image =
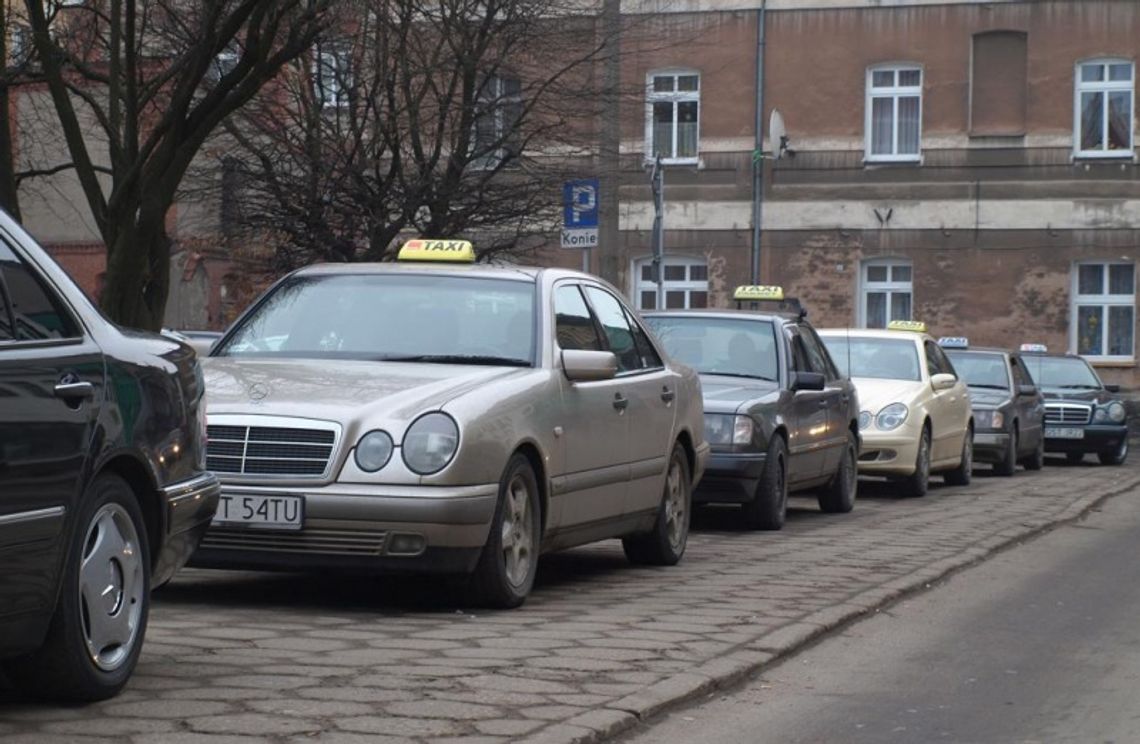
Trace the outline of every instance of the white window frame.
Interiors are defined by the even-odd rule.
[[[700,126],[702,114],[701,97],[702,80],[700,72],[694,69],[682,68],[670,68],[651,71],[647,74],[646,82],[645,129],[645,162],[655,161],[653,108],[655,103],[668,102],[673,104],[673,118],[672,141],[670,149],[672,156],[662,155],[662,164],[699,164],[700,146]],[[680,157],[676,156],[678,140],[678,124],[677,119],[678,103],[695,102],[697,106],[696,135],[696,152],[691,156]],[[655,92],[653,79],[657,77],[672,77],[674,81],[674,90],[670,92]],[[679,77],[695,76],[697,80],[697,91],[678,91],[677,84]]]
[[[867,68],[865,80],[865,138],[864,163],[914,163],[922,161],[922,150],[924,103],[923,87],[925,80],[925,68],[920,64],[898,62],[873,65]],[[899,132],[898,98],[918,96],[918,153],[898,154]],[[873,128],[873,100],[877,98],[889,98],[893,100],[892,128],[892,154],[872,154]],[[899,72],[917,70],[920,76],[919,86],[909,86],[873,87],[873,77],[875,72],[894,71],[897,83]]]
[[[1083,306],[1095,306],[1103,308],[1104,321],[1101,331],[1101,348],[1108,350],[1108,325],[1107,320],[1110,307],[1132,307],[1132,353],[1127,355],[1089,354],[1083,355],[1087,360],[1097,362],[1131,362],[1135,360],[1136,350],[1136,323],[1137,317],[1136,294],[1136,262],[1113,260],[1091,260],[1074,262],[1071,275],[1070,332],[1069,352],[1075,354],[1079,353],[1079,328],[1078,307]],[[1085,295],[1079,294],[1079,278],[1080,266],[1101,265],[1104,269],[1103,277],[1106,293],[1109,281],[1109,267],[1122,265],[1131,267],[1133,271],[1133,295],[1115,295],[1109,294]]]
[[[708,277],[708,261],[701,257],[669,255],[662,258],[661,268],[663,281],[662,296],[671,291],[683,291],[685,295],[684,309],[690,309],[692,292],[704,292],[706,296],[706,307],[710,306],[709,300],[711,299]],[[634,261],[631,304],[640,311],[651,309],[642,306],[641,298],[643,292],[657,292],[657,283],[642,278],[643,267],[652,266],[652,256],[639,259]],[[664,281],[665,267],[686,266],[686,280]],[[706,270],[706,280],[692,280],[688,278],[691,266],[703,266]],[[662,310],[666,308],[652,308]]]
[[[858,309],[858,327],[868,328],[867,298],[869,293],[886,292],[887,321],[889,322],[893,294],[907,293],[910,297],[910,305],[911,317],[905,320],[912,320],[914,311],[914,264],[909,259],[890,257],[863,260],[859,266]],[[888,280],[884,282],[877,281],[872,282],[868,279],[869,269],[875,267],[886,267],[888,274]],[[905,267],[910,269],[911,281],[897,282],[893,280],[894,267]]]
[[[493,140],[501,143],[500,147],[481,156],[474,158],[470,164],[473,168],[492,169],[498,166],[507,154],[505,143],[507,133],[504,115],[510,104],[522,104],[522,80],[512,75],[496,73],[488,77],[479,97],[492,107],[491,114],[492,118]],[[504,81],[512,80],[518,83],[518,93],[510,96],[506,93]],[[477,125],[474,125],[472,134],[473,146],[479,147]]]
[[[1136,65],[1133,59],[1105,57],[1079,61],[1074,68],[1073,133],[1073,147],[1074,157],[1084,159],[1107,159],[1134,158],[1136,145],[1135,130],[1136,94],[1135,88],[1136,74]],[[1081,97],[1083,93],[1103,93],[1103,149],[1085,150],[1081,149],[1082,130],[1081,125]],[[1108,150],[1108,116],[1109,94],[1115,92],[1130,92],[1129,131],[1129,147],[1118,150]],[[1127,81],[1114,81],[1082,82],[1082,67],[1096,65],[1108,66],[1113,64],[1128,64],[1132,69],[1131,79]]]
[[[325,109],[341,108],[349,104],[349,91],[352,86],[353,76],[351,68],[352,62],[351,49],[347,43],[334,42],[317,43],[313,49],[311,73],[312,92],[316,103]],[[333,59],[331,69],[333,75],[331,81],[336,87],[330,87],[325,84],[324,70],[331,68],[325,63],[325,59]]]

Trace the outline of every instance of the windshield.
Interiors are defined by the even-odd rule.
[[[1027,355],[1022,358],[1033,379],[1042,387],[1077,389],[1101,389],[1102,385],[1096,374],[1083,359],[1072,357],[1054,357]]]
[[[1003,355],[995,353],[956,351],[947,351],[956,371],[966,382],[968,386],[1006,390],[1009,390],[1009,380],[1005,362]]]
[[[778,363],[774,328],[770,321],[708,317],[684,317],[650,316],[644,319],[655,333],[670,356],[703,374],[716,374],[772,380],[777,380]]]
[[[215,355],[226,356],[292,357],[532,365],[534,354],[534,284],[527,282],[463,276],[434,276],[395,273],[389,274],[350,274],[299,277],[279,285],[240,325]]]
[[[922,380],[916,343],[908,338],[885,338],[827,335],[822,338],[832,358],[844,376],[854,377],[916,381]]]

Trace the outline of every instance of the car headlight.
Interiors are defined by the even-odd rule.
[[[389,462],[394,446],[391,436],[386,431],[376,430],[365,434],[359,441],[355,450],[355,460],[358,467],[363,471],[371,473],[380,470]]]
[[[858,426],[861,431],[869,429],[873,420],[873,416],[870,411],[861,411],[859,415]]]
[[[878,429],[886,431],[890,431],[899,428],[907,419],[909,412],[907,406],[901,403],[893,403],[880,410],[876,417],[875,423]]]
[[[1004,426],[1004,415],[1001,411],[993,410],[975,410],[974,415],[977,428],[984,429],[1002,429]]]
[[[705,427],[705,439],[711,445],[743,445],[748,444],[752,441],[753,433],[753,422],[750,417],[730,414],[712,414],[706,413],[704,417]]]
[[[451,460],[457,450],[459,441],[459,432],[455,421],[448,415],[438,412],[424,414],[410,426],[404,437],[402,447],[402,456],[409,469],[420,475],[428,475],[442,470]]]
[[[1097,423],[1102,423],[1107,419],[1108,415],[1107,407],[1098,406],[1093,413],[1093,421]]]
[[[1108,405],[1107,410],[1108,417],[1114,422],[1119,423],[1124,421],[1126,417],[1126,410],[1122,403],[1115,401]]]

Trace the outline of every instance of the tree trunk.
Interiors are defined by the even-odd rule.
[[[126,327],[157,331],[162,328],[166,302],[169,291],[170,251],[171,243],[165,229],[165,218],[147,211],[129,229],[121,231],[108,241],[108,262],[101,304],[104,311],[115,322]],[[158,215],[165,215],[165,210],[160,210]]]
[[[12,129],[12,117],[10,89],[7,82],[1,82],[0,87],[0,206],[8,212],[17,222],[21,220],[15,171],[15,162],[14,143]]]

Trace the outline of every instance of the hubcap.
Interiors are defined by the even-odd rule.
[[[666,529],[671,548],[675,551],[679,551],[684,545],[686,539],[688,515],[682,466],[678,460],[674,459],[671,463],[666,482],[665,509]]]
[[[919,468],[920,472],[924,478],[927,477],[927,473],[929,472],[929,440],[925,434],[920,441],[919,460]]]
[[[83,635],[88,652],[96,666],[105,671],[113,671],[127,659],[136,642],[143,608],[144,574],[138,537],[134,525],[126,511],[119,504],[109,503],[100,508],[90,523],[85,539],[79,574],[79,602]]]
[[[503,551],[504,565],[507,580],[515,587],[522,587],[526,582],[530,574],[534,557],[534,542],[533,521],[531,517],[530,489],[525,478],[520,475],[515,475],[508,485],[503,514],[501,546]]]

